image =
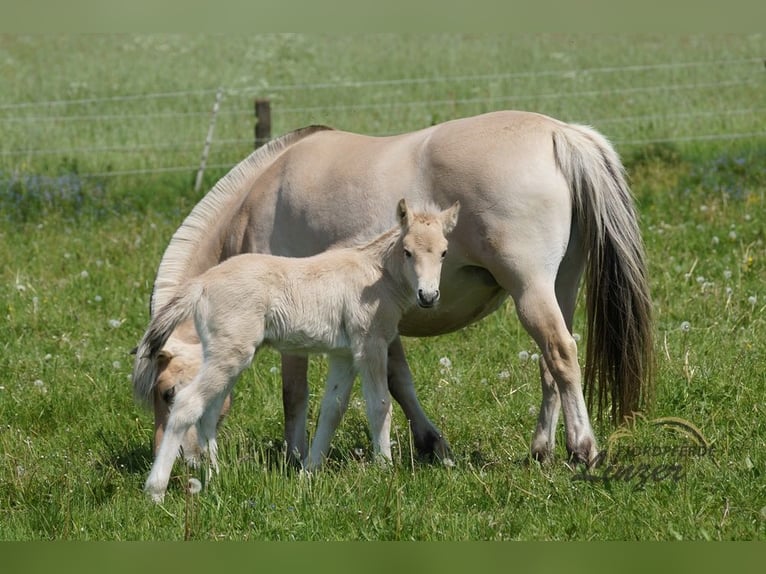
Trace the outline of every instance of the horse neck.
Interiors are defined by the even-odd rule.
[[[391,284],[391,291],[396,294],[402,306],[406,306],[406,302],[412,299],[412,288],[402,269],[403,265],[403,245],[401,228],[397,226],[389,230],[365,246],[361,248],[382,272],[384,282]]]

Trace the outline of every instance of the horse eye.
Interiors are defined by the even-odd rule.
[[[447,254],[447,250],[443,251],[441,255],[441,256],[443,260],[445,258]]]
[[[407,258],[408,258],[412,257],[412,253],[407,249],[404,249],[404,253]]]

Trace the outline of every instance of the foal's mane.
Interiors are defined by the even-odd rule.
[[[242,199],[243,194],[248,193],[252,182],[286,149],[298,141],[317,132],[334,129],[326,126],[313,125],[289,132],[259,148],[235,166],[199,201],[174,234],[161,260],[155,279],[150,305],[151,313],[165,305],[176,292],[179,286],[188,278],[187,271],[203,240],[219,221],[222,213],[235,202]]]

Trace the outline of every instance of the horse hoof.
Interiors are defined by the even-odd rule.
[[[415,438],[415,445],[420,459],[425,460],[442,462],[446,466],[454,465],[454,460],[450,445],[446,439],[438,431],[433,431],[419,438]]]
[[[575,447],[568,444],[567,449],[569,456],[569,462],[573,464],[584,464],[588,467],[594,461],[598,460],[598,451],[593,440],[585,439],[580,444]]]

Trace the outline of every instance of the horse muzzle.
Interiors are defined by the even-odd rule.
[[[432,292],[427,292],[422,289],[418,289],[417,294],[417,303],[419,307],[424,308],[431,308],[435,306],[438,302],[440,298],[440,293],[438,289]]]

